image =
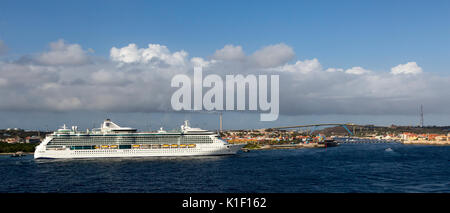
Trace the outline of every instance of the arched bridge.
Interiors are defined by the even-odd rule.
[[[359,126],[363,126],[365,125],[360,125],[352,123],[324,123],[322,124],[314,124],[300,125],[288,126],[274,127],[269,129],[284,129],[299,128],[310,127],[327,126],[341,126],[346,129],[348,133],[352,136],[355,134],[347,127],[350,126],[355,127]]]
[[[341,126],[351,135],[349,136],[354,136],[355,127],[365,127],[368,125],[362,125],[351,123],[325,123],[321,124],[314,124],[300,125],[288,126],[274,127],[269,129],[285,129],[300,128],[309,127],[328,126]],[[342,141],[345,143],[383,143],[390,142],[388,143],[394,142],[398,142],[396,141],[386,140],[366,139],[361,139],[355,140],[351,137],[347,137],[349,138],[342,138],[346,141]],[[352,131],[347,127],[351,127],[349,126],[353,127],[353,131]],[[370,125],[372,127],[376,127],[378,126]]]

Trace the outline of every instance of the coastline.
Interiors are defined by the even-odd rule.
[[[15,154],[15,152],[13,153],[0,153],[0,155],[11,155]],[[34,154],[34,152],[23,152],[23,154],[29,155],[30,154]]]
[[[291,149],[312,148],[323,148],[327,147],[323,144],[311,143],[309,144],[286,144],[268,145],[264,145],[256,147],[246,147],[242,149],[244,150],[264,150],[285,149]],[[412,141],[400,140],[399,142],[400,144],[409,145],[420,145],[439,146],[450,146],[450,141],[432,141],[424,140]]]
[[[404,144],[411,145],[433,145],[448,146],[450,145],[450,141],[429,141],[425,140],[409,141],[406,140],[401,142]]]
[[[243,148],[243,150],[264,150],[283,149],[292,149],[311,148],[325,148],[325,145],[323,144],[312,143],[308,144],[287,144],[269,145],[264,145],[259,147]]]

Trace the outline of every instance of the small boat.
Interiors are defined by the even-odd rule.
[[[320,144],[324,144],[326,148],[327,147],[334,147],[339,145],[339,143],[332,139],[327,139],[325,140],[317,143]]]
[[[19,151],[17,152],[12,154],[11,157],[19,157],[26,156],[26,155],[22,153],[24,152]]]

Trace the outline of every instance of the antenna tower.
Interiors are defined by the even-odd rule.
[[[219,130],[221,134],[222,130],[222,112],[220,112],[219,117],[219,123],[220,121],[219,126]]]
[[[423,110],[423,105],[420,105],[420,127],[423,128],[424,126]]]

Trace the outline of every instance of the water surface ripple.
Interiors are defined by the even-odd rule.
[[[0,156],[0,192],[121,192],[125,193],[158,192],[179,192],[183,193],[204,192],[240,192],[245,193],[262,192],[450,192],[450,147],[438,146],[411,146],[399,144],[344,144],[338,147],[322,149],[262,150],[230,156],[161,158],[110,158],[106,159],[34,160],[32,155],[16,158],[4,155]]]

